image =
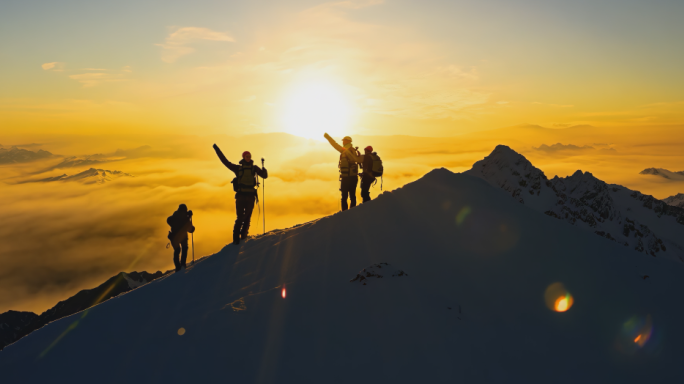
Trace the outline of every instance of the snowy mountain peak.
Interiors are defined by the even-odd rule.
[[[610,185],[595,177],[592,173],[579,170],[567,177],[556,177],[547,181],[542,171],[536,168],[523,156],[505,146],[497,146],[493,152],[484,159],[475,163],[472,169],[464,173],[484,179],[490,184],[504,190],[521,203],[537,211],[591,231],[601,236],[652,256],[664,255],[684,262],[684,229],[679,225],[684,223],[684,210],[675,204],[668,205],[664,202],[618,185]]]
[[[509,147],[505,145],[497,145],[493,151],[483,161],[490,163],[498,163],[500,164],[505,162],[513,165],[520,166],[531,165],[531,163],[523,156],[514,150]]]
[[[541,170],[533,166],[526,158],[509,147],[504,145],[498,145],[491,154],[474,164],[472,169],[464,173],[482,178],[494,186],[501,188],[508,192],[516,199],[523,204],[528,197],[540,196],[544,185],[550,186],[547,178]]]

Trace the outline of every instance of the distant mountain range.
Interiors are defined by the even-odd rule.
[[[598,179],[588,172],[577,171],[571,176],[562,178],[556,177],[549,180],[541,170],[535,167],[523,156],[506,146],[498,145],[490,155],[475,163],[472,169],[464,173],[484,179],[490,184],[506,191],[519,202],[537,211],[591,231],[598,235],[652,256],[663,256],[684,262],[684,207],[671,205],[648,195],[618,185],[608,184]]]
[[[684,180],[684,171],[680,171],[676,172],[661,168],[648,168],[638,173],[644,175],[649,175],[658,176],[666,179],[677,180]]]
[[[87,309],[101,302],[141,286],[166,274],[159,271],[152,274],[143,271],[126,273],[122,272],[114,276],[96,288],[81,291],[69,299],[60,302],[40,315],[30,312],[10,311],[0,314],[0,350],[30,333],[53,321]]]
[[[556,143],[549,146],[550,145],[543,144],[539,147],[534,149],[547,152],[564,151],[576,151],[593,150],[594,148],[590,146],[586,145],[580,147],[572,144],[565,145],[560,143]]]
[[[55,156],[51,153],[40,149],[36,152],[20,148],[13,146],[9,148],[5,148],[0,145],[0,164],[11,164],[31,162],[32,161],[49,158]]]
[[[43,172],[51,171],[56,169],[88,166],[132,158],[149,156],[152,152],[152,148],[147,145],[128,150],[118,149],[114,152],[109,154],[95,154],[83,156],[75,156],[65,157],[61,162],[42,171]]]
[[[45,178],[43,179],[25,181],[24,183],[40,182],[71,181],[76,181],[85,184],[103,184],[117,178],[124,177],[134,177],[130,174],[115,170],[114,171],[91,168],[87,170],[70,176],[66,174],[63,174],[59,176]]]
[[[101,159],[95,158],[89,156],[84,158],[80,157],[73,156],[64,158],[62,162],[50,168],[47,170],[51,170],[61,168],[70,168],[75,167],[88,166],[92,165],[107,162]]]

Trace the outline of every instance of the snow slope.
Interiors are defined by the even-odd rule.
[[[474,164],[473,168],[465,173],[484,179],[490,184],[506,191],[518,201],[539,212],[567,222],[650,256],[665,257],[684,262],[684,208],[669,205],[651,196],[614,184],[608,184],[598,179],[588,172],[577,171],[573,175],[563,178],[555,177],[549,180],[540,169],[536,168],[523,156],[506,146],[500,144],[490,155]]]
[[[417,181],[356,208],[287,230],[275,231],[201,259],[187,271],[166,276],[75,315],[50,323],[0,352],[0,373],[3,383],[114,383],[134,381],[148,383],[601,383],[683,383],[684,308],[679,303],[684,287],[684,269],[681,263],[647,256],[577,227],[535,211],[478,178],[441,169],[433,171]],[[553,282],[562,282],[574,297],[574,305],[564,314],[549,310],[544,303],[544,290]],[[355,278],[362,273],[380,274],[389,265],[392,272],[365,285]]]
[[[39,315],[29,312],[22,312],[10,311],[0,314],[0,350],[23,337],[51,322],[87,309],[101,302],[141,286],[164,275],[161,271],[150,273],[144,271],[140,272],[121,272],[95,288],[81,290],[75,295],[63,301],[59,301],[56,305]],[[13,323],[12,329],[2,327],[3,319],[9,319],[8,323]],[[22,321],[17,321],[20,313]]]

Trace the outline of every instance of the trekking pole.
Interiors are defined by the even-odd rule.
[[[191,265],[194,265],[195,260],[194,247],[194,233],[195,232],[191,233],[192,247],[192,257],[193,257]],[[191,218],[191,222],[192,224],[192,220]]]
[[[265,235],[265,180],[264,178],[262,182],[263,184],[262,194],[263,214],[263,232]],[[265,159],[263,158],[261,158],[262,165],[262,169],[266,169],[264,167],[264,163]]]

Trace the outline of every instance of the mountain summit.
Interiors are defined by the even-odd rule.
[[[477,177],[437,169],[418,180],[350,210],[289,229],[273,231],[238,246],[229,245],[216,254],[200,259],[186,271],[166,276],[84,311],[48,324],[0,352],[0,370],[4,383],[60,381],[74,383],[111,383],[134,380],[149,383],[189,382],[284,383],[416,383],[479,382],[570,383],[604,381],[631,383],[684,381],[680,364],[684,357],[684,308],[677,304],[684,289],[683,266],[679,261],[651,257],[556,218],[541,214]],[[532,182],[540,180],[539,195],[529,184],[519,193],[540,198],[552,190],[541,175],[535,180],[528,164],[515,157],[515,162],[498,166]],[[571,184],[563,193],[571,200]],[[504,149],[500,159],[513,155]]]
[[[490,184],[504,190],[519,202],[537,211],[577,226],[636,250],[652,256],[661,256],[684,262],[684,209],[618,185],[605,183],[588,172],[576,171],[573,175],[563,178],[555,177],[549,181],[542,171],[535,167],[523,156],[506,146],[500,145],[486,158],[475,163],[472,169],[464,173],[486,180]]]

